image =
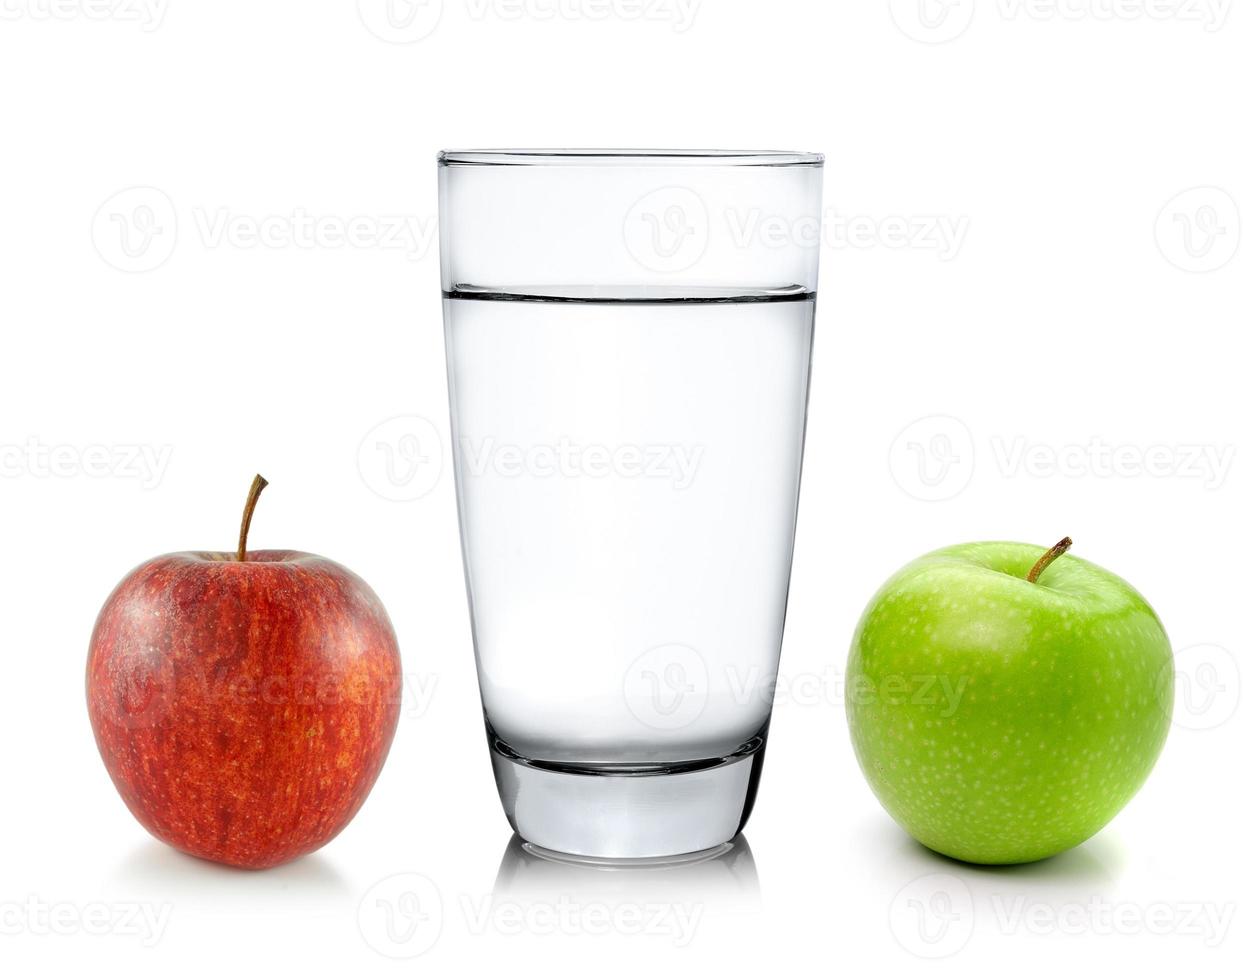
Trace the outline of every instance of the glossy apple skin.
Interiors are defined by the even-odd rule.
[[[402,666],[391,623],[377,596],[359,577],[332,561],[299,552],[257,550],[240,563],[227,555],[200,552],[165,555],[139,566],[118,585],[99,614],[89,648],[86,695],[91,723],[103,761],[123,800],[140,823],[157,838],[191,855],[254,870],[278,865],[318,849],[340,832],[360,809],[383,765],[398,725]]]
[[[1009,864],[1039,860],[1075,846],[1100,830],[1139,789],[1156,761],[1168,732],[1173,702],[1172,654],[1167,636],[1151,606],[1122,579],[1069,553],[1054,560],[1033,585],[1025,577],[1045,548],[1020,543],[988,542],[947,547],[912,562],[887,581],[867,606],[855,632],[847,669],[847,714],[854,749],[865,776],[885,809],[915,838],[934,851],[975,864]]]

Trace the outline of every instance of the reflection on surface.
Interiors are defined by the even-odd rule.
[[[879,817],[870,827],[867,848],[886,857],[885,863],[895,888],[921,875],[939,873],[955,876],[981,895],[1020,895],[1048,900],[1077,899],[1096,893],[1110,894],[1115,888],[1127,860],[1118,840],[1108,828],[1077,847],[1043,860],[1025,864],[988,866],[966,863],[944,856],[921,845],[895,824]]]
[[[295,905],[317,906],[348,893],[349,885],[331,862],[320,854],[312,854],[279,867],[262,871],[247,871],[194,858],[154,840],[149,840],[134,849],[119,865],[111,877],[119,888],[133,893],[159,895],[170,901],[209,906],[223,905],[243,897],[246,908],[261,908],[268,904],[254,898],[280,896],[279,908],[286,911]]]
[[[499,867],[494,887],[496,897],[523,902],[552,902],[568,900],[578,903],[686,904],[721,909],[751,909],[759,906],[759,882],[755,859],[744,835],[711,850],[673,858],[612,860],[586,858],[549,851],[525,842],[515,834],[510,840]]]
[[[946,870],[957,870],[959,874],[968,879],[976,877],[995,881],[998,887],[1007,880],[1030,891],[1042,884],[1078,889],[1106,887],[1114,882],[1116,869],[1121,866],[1123,859],[1121,850],[1112,839],[1104,835],[1099,836],[1060,854],[1036,862],[1010,865],[978,865],[961,862],[929,850],[913,840],[908,841],[910,848],[926,856],[926,860],[940,865]]]
[[[876,921],[886,921],[895,943],[919,958],[938,959],[954,955],[970,943],[974,948],[997,942],[1048,937],[1057,934],[1079,936],[1086,932],[1123,934],[1126,927],[1115,924],[1114,915],[1142,916],[1150,897],[1128,886],[1127,861],[1118,837],[1108,829],[1076,847],[1049,858],[1025,864],[991,866],[966,863],[932,852],[909,837],[896,825],[879,817],[866,830],[867,846],[860,849],[876,856],[878,869],[872,907]]]

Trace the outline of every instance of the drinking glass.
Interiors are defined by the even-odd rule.
[[[785,615],[802,458],[820,239],[821,155],[786,152],[511,150],[442,152],[439,157],[440,235],[448,380],[459,525],[487,741],[504,812],[521,838],[553,851],[607,858],[649,858],[706,850],[734,838],[752,810],[765,751]]]

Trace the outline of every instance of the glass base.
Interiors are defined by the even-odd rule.
[[[654,858],[702,852],[732,840],[743,828],[752,808],[761,773],[766,736],[753,738],[730,758],[642,769],[569,767],[521,758],[495,736],[489,738],[494,775],[506,815],[515,833],[531,844],[564,854],[611,859]]]

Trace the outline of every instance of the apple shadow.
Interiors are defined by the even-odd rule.
[[[907,842],[908,849],[919,852],[929,860],[956,867],[963,872],[995,877],[1034,880],[1056,880],[1062,882],[1078,881],[1087,884],[1105,884],[1114,880],[1114,872],[1121,862],[1121,849],[1110,838],[1099,835],[1082,844],[1056,855],[1034,862],[1005,865],[989,865],[966,862],[935,852],[911,838]]]
[[[1076,847],[1042,860],[1023,864],[995,865],[974,864],[943,855],[924,846],[890,821],[883,833],[890,849],[904,876],[941,872],[956,876],[968,884],[995,894],[1039,896],[1051,900],[1077,900],[1112,891],[1117,884],[1126,863],[1125,850],[1108,827]]]
[[[300,907],[323,907],[351,894],[347,880],[328,859],[317,852],[276,868],[258,871],[234,868],[190,856],[155,840],[148,840],[134,848],[112,875],[113,884],[128,891],[159,895],[166,900],[213,907],[243,908],[261,913],[266,907],[278,907],[282,911]]]
[[[740,835],[729,842],[705,852],[667,859],[611,860],[582,858],[541,849],[513,834],[508,843],[497,871],[493,892],[497,897],[519,901],[557,901],[567,896],[576,902],[698,904],[708,900],[717,908],[754,909],[760,900],[759,878],[754,856],[745,835]]]

